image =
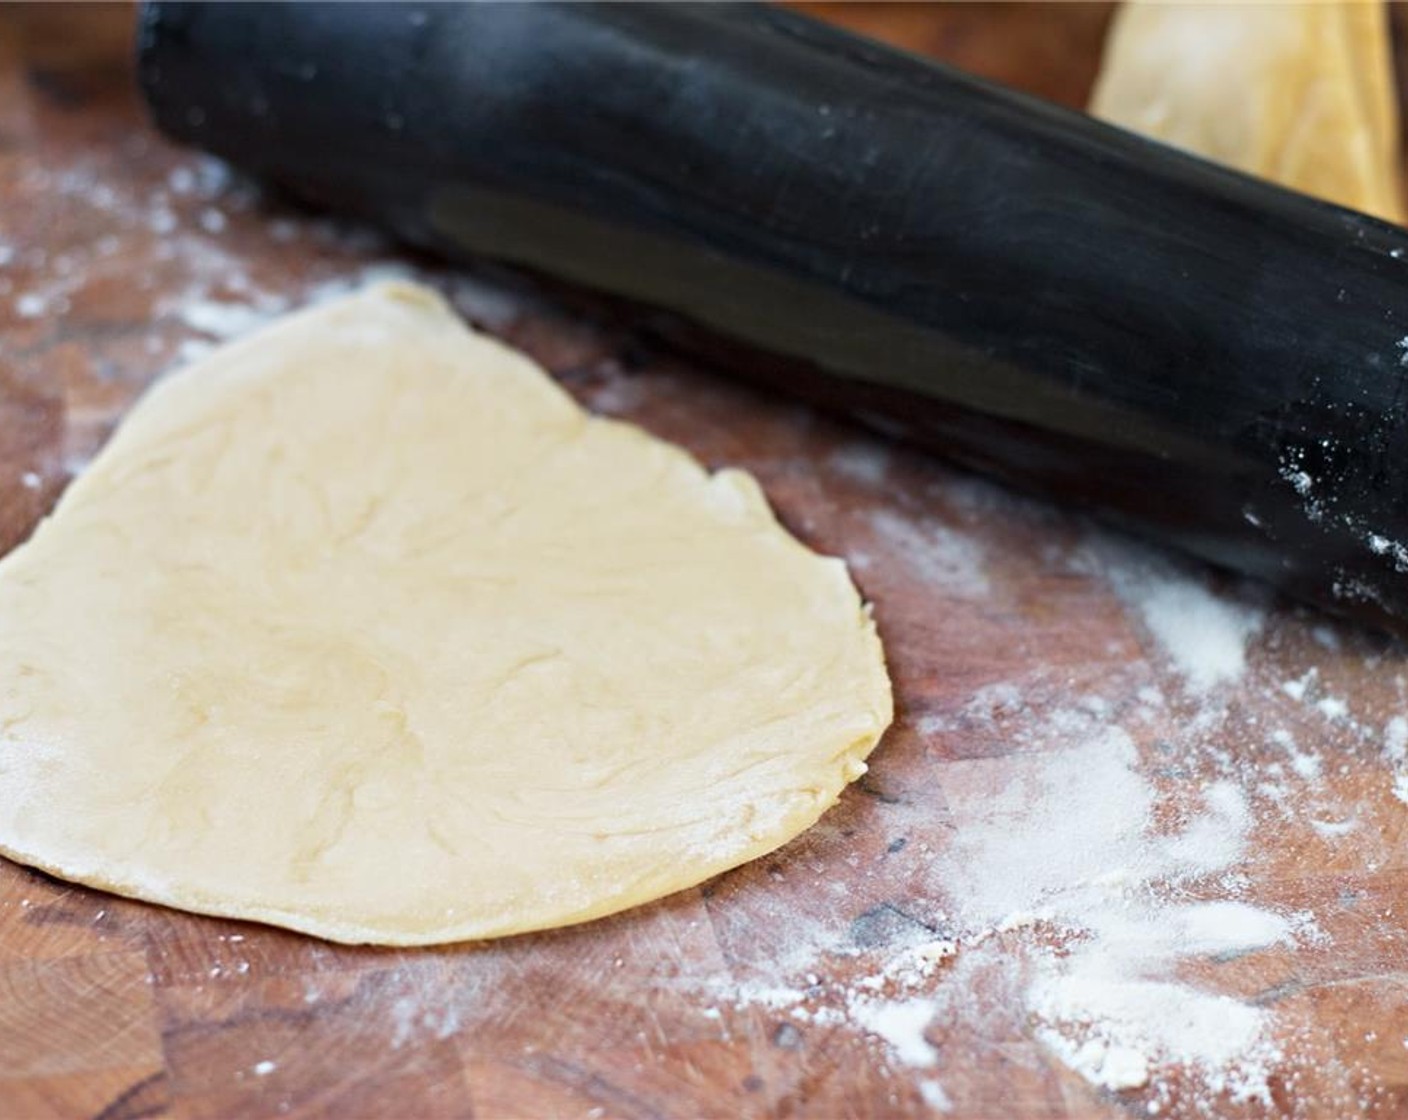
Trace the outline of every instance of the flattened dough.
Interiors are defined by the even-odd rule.
[[[467,329],[432,292],[387,284],[289,318],[168,378],[151,390],[30,541],[0,562],[0,852],[68,879],[199,912],[260,920],[343,941],[410,945],[495,936],[581,921],[666,895],[774,849],[807,828],[859,773],[893,713],[877,632],[841,561],[813,554],[778,526],[753,478],[733,469],[709,475],[685,453],[627,424],[589,417],[524,356]]]
[[[1403,218],[1398,148],[1398,116],[1386,5],[1376,2],[1256,3],[1163,3],[1156,0],[1128,0],[1116,15],[1091,103],[1093,115],[1283,185],[1399,223]]]

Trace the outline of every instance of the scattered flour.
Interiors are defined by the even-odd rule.
[[[1093,702],[1039,715],[1008,684],[974,698],[965,719],[1001,711],[1017,753],[944,763],[944,795],[951,818],[950,842],[943,851],[915,855],[926,891],[944,904],[953,936],[917,944],[906,938],[860,961],[843,980],[803,986],[743,986],[712,994],[814,1023],[846,1023],[873,1036],[897,1064],[922,1072],[943,1068],[943,1052],[928,1035],[939,1022],[980,1033],[993,1029],[979,1020],[977,989],[997,978],[1041,1046],[1092,1084],[1113,1092],[1146,1091],[1155,1105],[1165,1098],[1165,1073],[1176,1068],[1202,1078],[1207,1111],[1220,1099],[1269,1103],[1269,1078],[1281,1059],[1267,1009],[1180,977],[1183,964],[1299,946],[1321,936],[1312,915],[1281,913],[1244,897],[1249,880],[1239,872],[1256,819],[1247,793],[1231,777],[1172,792],[1150,777],[1148,760],[1129,732],[1109,718],[1106,704]],[[822,939],[793,964],[814,973],[843,949]]]
[[[1264,1091],[1265,1072],[1255,1063],[1266,1036],[1266,1012],[1185,983],[1148,978],[1172,975],[1180,959],[1264,948],[1291,939],[1290,923],[1278,914],[1233,899],[1189,900],[1183,887],[1233,867],[1244,851],[1251,821],[1245,796],[1231,783],[1214,783],[1180,830],[1164,832],[1151,827],[1160,796],[1140,771],[1138,753],[1126,732],[1108,725],[1092,727],[1085,741],[1038,756],[980,764],[1006,772],[1000,783],[987,778],[980,788],[1000,785],[1003,792],[967,803],[948,792],[956,823],[955,850],[939,873],[956,911],[970,922],[970,935],[986,928],[1011,928],[1010,914],[1036,911],[1060,931],[1061,952],[1032,947],[1028,1007],[1043,1027],[1042,1039],[1064,1038],[1056,1055],[1107,1089],[1145,1083],[1148,1069],[1167,1062],[1211,1070],[1240,1062],[1247,1074],[1241,1091],[1254,1096]]]
[[[417,269],[397,259],[368,263],[353,260],[340,274],[328,275],[329,264],[313,275],[272,290],[253,280],[246,260],[226,241],[236,221],[260,230],[275,245],[305,239],[347,256],[388,248],[383,236],[365,227],[321,217],[250,217],[260,198],[259,188],[213,157],[198,155],[171,169],[155,189],[139,189],[136,184],[111,178],[99,164],[72,166],[58,173],[30,167],[23,172],[27,188],[62,195],[66,204],[98,210],[110,232],[94,241],[51,253],[36,249],[22,260],[33,272],[31,289],[14,298],[18,317],[60,316],[68,310],[70,297],[86,284],[117,272],[132,275],[136,289],[153,288],[152,318],[159,323],[170,319],[201,335],[221,341],[240,336],[290,308],[347,292],[368,282],[393,277],[413,277],[440,287],[457,307],[483,326],[500,327],[511,321],[522,309],[526,297],[477,277],[431,269]],[[148,235],[122,255],[123,234],[137,231]],[[5,241],[4,265],[22,256]],[[160,273],[158,286],[148,273]]]
[[[628,413],[642,404],[647,398],[648,393],[638,378],[614,377],[605,380],[591,391],[588,402],[593,411],[607,415],[617,415]]]
[[[888,469],[890,454],[883,444],[876,441],[857,441],[844,446],[832,454],[829,459],[830,466],[839,474],[854,481],[869,485],[877,485],[885,480]]]
[[[953,1103],[940,1082],[928,1079],[924,1079],[919,1082],[921,1098],[928,1107],[939,1113],[950,1113],[953,1109]]]
[[[1384,730],[1384,745],[1385,753],[1389,760],[1396,763],[1401,763],[1408,759],[1408,719],[1402,716],[1393,716],[1388,720]]]
[[[922,581],[943,593],[962,598],[980,598],[990,591],[982,549],[975,539],[930,517],[897,513],[886,508],[872,514],[871,521],[874,531],[889,553],[911,566]]]
[[[187,363],[197,360],[213,351],[216,347],[214,343],[201,339],[186,339],[181,342],[177,349],[177,356],[181,362]]]
[[[1396,800],[1408,805],[1408,718],[1401,716],[1393,716],[1386,723],[1383,734],[1383,755],[1392,772],[1392,794]]]
[[[203,299],[186,302],[179,309],[180,317],[185,324],[193,329],[222,340],[234,338],[251,330],[269,320],[277,312],[271,309],[266,311],[249,304]]]
[[[449,1038],[460,1029],[461,1024],[458,1004],[445,993],[440,993],[440,998],[433,1001],[427,999],[423,993],[417,992],[397,998],[391,1008],[392,1033],[390,1043],[393,1049],[399,1049],[408,1043],[422,1031],[438,1040]]]
[[[1311,667],[1301,677],[1285,681],[1281,687],[1282,691],[1293,700],[1300,701],[1305,699],[1308,691],[1314,686],[1318,672],[1315,667]]]
[[[1326,719],[1339,720],[1346,718],[1349,713],[1348,705],[1345,700],[1336,697],[1326,696],[1316,701],[1316,708]]]
[[[1201,692],[1240,680],[1246,668],[1246,646],[1264,623],[1265,609],[1226,598],[1209,591],[1204,573],[1192,573],[1171,559],[1131,546],[1111,546],[1107,543],[1099,549],[1103,568],[1118,596],[1136,612],[1167,658],[1193,689]]]
[[[847,1019],[886,1042],[899,1060],[909,1066],[925,1068],[935,1064],[936,1052],[925,1038],[924,1031],[934,1017],[934,1006],[928,999],[913,999],[896,1002],[874,999],[854,992],[849,1002]]]
[[[1299,749],[1293,736],[1284,729],[1276,729],[1270,736],[1271,742],[1285,750],[1289,758],[1292,769],[1299,777],[1309,780],[1317,779],[1323,771],[1323,763],[1318,755]]]
[[[1037,1033],[1042,1042],[1066,1065],[1092,1083],[1116,1092],[1141,1088],[1149,1083],[1150,1075],[1149,1063],[1145,1054],[1134,1048],[1114,1044],[1097,1037],[1090,1037],[1078,1045],[1062,1034],[1048,1028],[1041,1028]]]
[[[37,293],[25,293],[15,300],[15,313],[22,318],[36,318],[45,314],[49,308],[48,300],[44,296]]]
[[[1359,827],[1358,821],[1352,817],[1344,820],[1334,821],[1321,820],[1312,818],[1309,822],[1310,826],[1318,835],[1324,838],[1335,838],[1349,834]]]

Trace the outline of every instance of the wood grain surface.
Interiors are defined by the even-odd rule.
[[[637,421],[704,459],[754,471],[787,524],[816,548],[849,558],[886,639],[900,713],[866,777],[819,826],[774,856],[648,907],[572,930],[417,952],[346,948],[266,927],[196,917],[75,887],[0,860],[0,1119],[39,1117],[825,1117],[1408,1116],[1408,806],[1400,713],[1408,713],[1408,651],[1273,600],[1263,591],[1144,553],[1063,512],[1024,500],[650,346],[625,309],[563,298],[492,270],[463,275],[404,257],[372,235],[293,210],[148,129],[130,87],[128,7],[0,8],[0,547],[21,542],[144,386],[165,369],[264,316],[398,263],[444,288],[472,320],[530,352],[588,407]],[[1108,10],[1102,5],[843,5],[823,15],[1075,105],[1088,91]],[[1146,1076],[1115,1077],[1114,1061],[1135,1051]],[[1115,1006],[1140,997],[1171,1021]],[[1216,935],[1194,931],[1196,917],[1218,919]]]

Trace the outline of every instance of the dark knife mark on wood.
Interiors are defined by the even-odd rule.
[[[93,1116],[92,1120],[142,1120],[162,1113],[170,1107],[169,1089],[166,1071],[160,1071],[136,1082],[123,1091]]]
[[[893,944],[905,937],[912,936],[921,931],[932,937],[944,936],[944,930],[940,926],[908,913],[897,904],[887,902],[868,909],[851,922],[849,935],[852,942],[862,948],[878,948]]]

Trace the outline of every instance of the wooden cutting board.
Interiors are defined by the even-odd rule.
[[[346,948],[260,926],[202,918],[111,897],[0,862],[0,1117],[471,1117],[918,1116],[995,1117],[1408,1115],[1408,722],[1408,651],[1100,533],[1075,516],[1022,499],[650,346],[628,312],[493,272],[453,273],[402,256],[371,234],[293,210],[148,130],[131,89],[127,7],[0,9],[0,547],[22,541],[141,389],[162,370],[277,311],[387,269],[408,268],[443,287],[472,320],[533,354],[585,403],[682,443],[711,465],[738,464],[756,473],[787,524],[817,548],[847,557],[880,622],[897,690],[900,717],[860,781],[818,827],[776,855],[651,906],[574,930],[416,952]],[[1085,99],[1108,12],[1103,5],[845,6],[824,14],[1073,105]]]

